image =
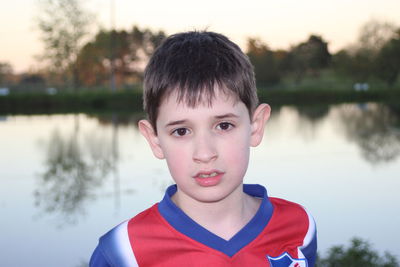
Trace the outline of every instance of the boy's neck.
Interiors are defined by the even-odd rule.
[[[250,196],[243,192],[242,186],[241,186],[225,198],[216,202],[201,202],[187,196],[178,190],[172,197],[172,201],[187,215],[197,223],[209,231],[226,240],[230,239],[246,225],[254,216],[260,206],[261,200]]]

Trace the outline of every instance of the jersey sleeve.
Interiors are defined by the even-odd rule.
[[[92,255],[90,260],[89,265],[91,267],[111,267],[111,265],[109,264],[104,256],[100,250],[99,246],[97,246]]]
[[[108,266],[129,267],[134,267],[138,266],[136,259],[133,252],[131,244],[129,239],[127,226],[129,221],[125,221],[111,230],[100,238],[99,243],[92,255],[89,266],[92,267],[104,267]]]
[[[308,266],[312,267],[316,264],[315,263],[317,252],[317,235],[316,224],[314,219],[308,211],[306,209],[306,212],[308,216],[309,225],[308,230],[305,236],[303,241],[303,245],[299,247],[299,254],[304,256],[308,262]]]

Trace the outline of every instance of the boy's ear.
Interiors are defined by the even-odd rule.
[[[271,109],[269,105],[267,104],[260,104],[253,113],[251,125],[251,138],[250,145],[254,147],[259,145],[261,143],[264,133],[264,131],[265,125],[270,116]]]
[[[164,159],[164,154],[159,143],[159,140],[152,126],[149,121],[145,120],[140,120],[138,123],[138,127],[140,132],[146,139],[150,146],[155,157],[159,158],[160,159]]]

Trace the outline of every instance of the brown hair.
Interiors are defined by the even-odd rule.
[[[172,35],[163,41],[161,45],[156,49],[145,70],[144,77],[144,108],[148,115],[148,118],[156,133],[156,122],[158,114],[158,110],[162,100],[176,90],[178,102],[184,101],[189,107],[194,107],[200,102],[205,100],[211,105],[216,86],[227,94],[233,92],[246,106],[251,115],[258,103],[257,93],[253,67],[248,58],[237,45],[221,34],[203,31],[192,31]]]

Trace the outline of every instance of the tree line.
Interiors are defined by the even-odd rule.
[[[20,75],[15,75],[12,70],[12,66],[6,62],[0,62],[0,87],[11,87],[18,84],[20,88],[36,88],[50,87],[76,89],[81,88],[108,88],[112,86],[124,88],[141,83],[144,67],[154,50],[166,37],[165,31],[134,26],[129,30],[112,30],[100,29],[94,36],[89,33],[93,22],[92,15],[76,0],[38,0],[41,12],[36,20],[45,49],[40,59],[45,64],[43,68]],[[305,40],[286,49],[272,49],[260,38],[248,38],[245,51],[255,68],[255,74],[259,88],[285,88],[288,84],[292,87],[302,86],[307,79],[317,81],[321,80],[321,76],[328,76],[331,82],[337,84],[345,81],[351,84],[378,81],[390,88],[398,86],[398,78],[400,70],[400,28],[386,22],[371,20],[361,27],[359,36],[354,44],[334,53],[329,50],[329,43],[320,35],[312,34]]]
[[[260,85],[269,86],[278,84],[285,80],[290,80],[296,85],[300,85],[305,77],[318,78],[322,72],[329,72],[334,81],[339,82],[345,80],[349,80],[355,83],[366,83],[370,81],[377,80],[386,84],[386,87],[395,87],[400,71],[400,29],[391,24],[375,20],[370,20],[361,27],[360,34],[356,43],[335,53],[330,52],[328,46],[328,42],[324,40],[322,36],[313,34],[305,41],[293,46],[287,50],[273,50],[269,48],[267,44],[258,39],[248,39],[247,53],[255,67],[255,71],[257,79]]]

